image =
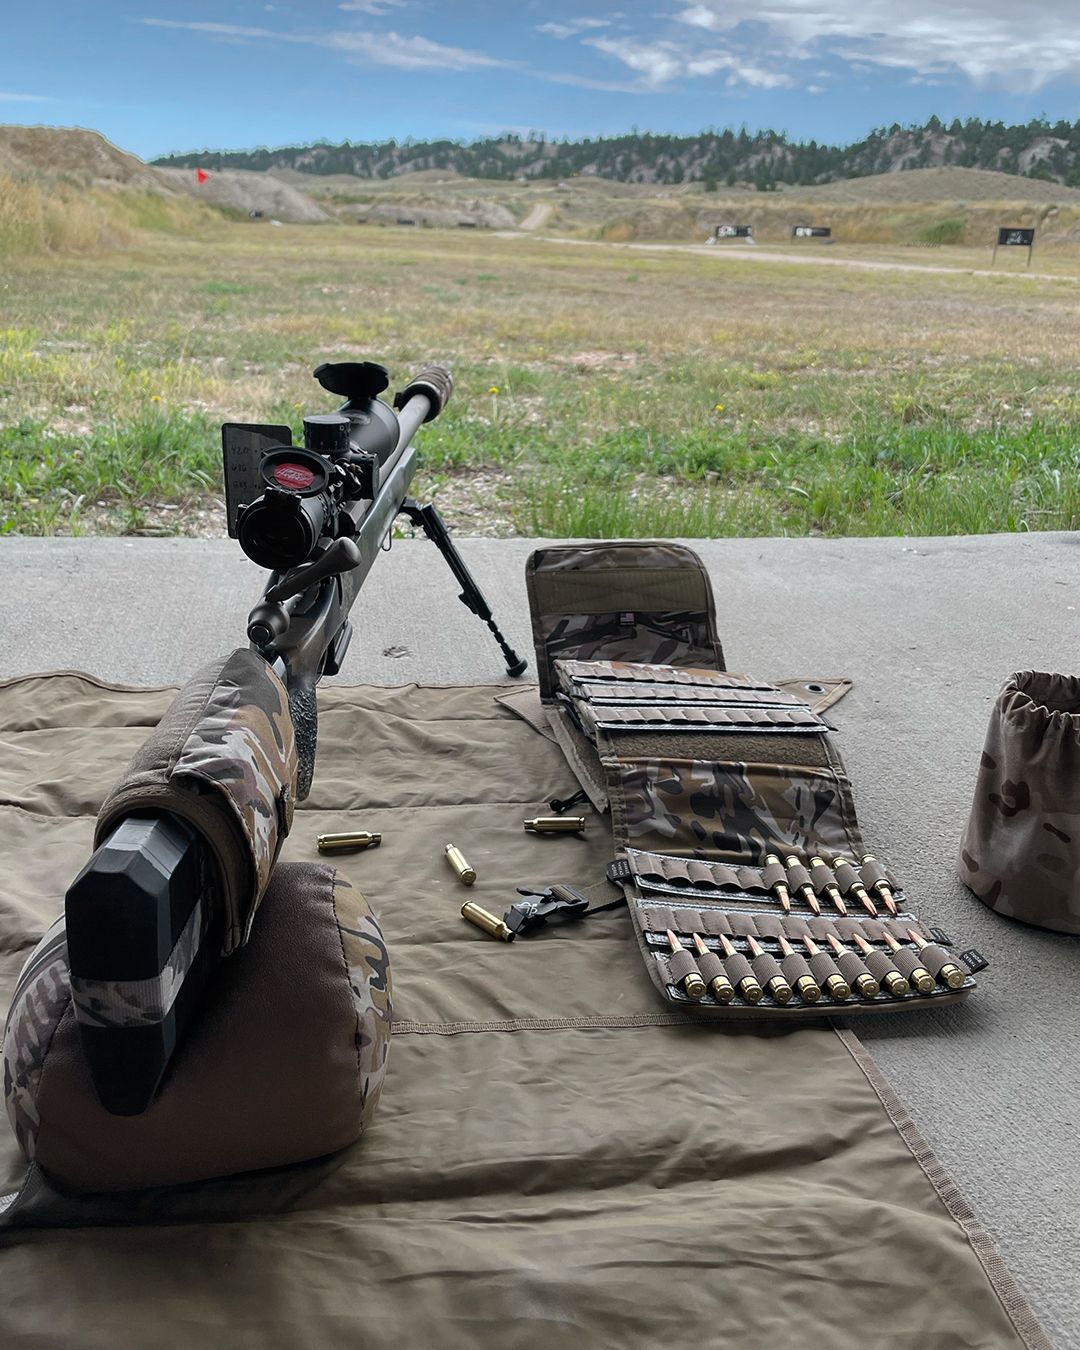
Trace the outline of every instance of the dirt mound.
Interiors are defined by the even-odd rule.
[[[266,217],[290,223],[319,223],[333,218],[296,188],[269,174],[247,170],[209,171],[205,182],[199,183],[194,170],[186,168],[162,168],[154,170],[171,190],[184,192],[211,205],[250,213],[257,212]]]
[[[79,128],[62,128],[39,126],[0,126],[0,170],[22,176],[38,175],[88,186],[93,184],[108,183],[130,188],[161,192],[164,185],[158,173],[136,157],[121,150],[96,131]]]
[[[909,204],[935,202],[1026,202],[1035,203],[1058,202],[1080,202],[1080,190],[1066,187],[1056,183],[993,171],[949,166],[911,170],[843,180],[814,187],[788,187],[783,190],[783,198],[820,202]]]
[[[508,209],[494,202],[463,199],[448,205],[435,205],[398,199],[392,204],[368,204],[357,202],[341,209],[339,214],[342,219],[363,223],[400,224],[443,228],[476,227],[499,229],[510,229],[516,226],[516,218]]]

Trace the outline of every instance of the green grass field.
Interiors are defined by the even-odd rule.
[[[449,412],[421,435],[423,482],[460,533],[567,535],[937,534],[1077,527],[1080,516],[1080,318],[1077,259],[1065,251],[1039,257],[1040,270],[1060,277],[1018,278],[1011,259],[992,277],[942,271],[898,272],[715,260],[699,254],[579,246],[484,234],[336,226],[276,228],[235,222],[188,237],[143,234],[132,248],[97,256],[9,260],[0,283],[0,532],[221,533],[219,423],[224,420],[301,421],[302,413],[332,408],[309,374],[322,359],[380,359],[398,380],[431,358],[451,362],[458,384]],[[845,245],[832,258],[925,260],[918,252]],[[934,264],[986,268],[988,252],[935,250]]]

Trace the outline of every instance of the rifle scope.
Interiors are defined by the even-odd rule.
[[[380,467],[399,445],[400,424],[394,411],[377,397],[389,384],[388,371],[373,362],[328,364],[318,367],[314,375],[323,386],[348,398],[338,414],[310,416],[304,418],[304,446],[271,445],[261,457],[258,472],[263,491],[237,509],[236,534],[243,550],[258,566],[281,571],[301,565],[312,555],[321,538],[334,539],[353,532],[354,524],[342,515],[348,504],[374,497]]]

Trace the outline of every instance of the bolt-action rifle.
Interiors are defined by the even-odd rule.
[[[460,600],[490,628],[512,677],[522,675],[527,663],[510,648],[434,505],[420,505],[408,495],[418,460],[412,437],[443,410],[453,389],[449,370],[435,364],[424,369],[388,404],[378,397],[390,383],[384,367],[367,362],[323,364],[313,374],[324,389],[346,400],[335,414],[304,417],[304,445],[293,446],[288,426],[228,423],[222,429],[228,531],[250,559],[271,571],[262,596],[248,615],[247,636],[251,649],[270,665],[286,687],[299,764],[296,798],[302,800],[310,793],[317,743],[316,684],[341,668],[353,632],[349,614],[368,573],[399,515],[413,523],[436,545],[460,587]],[[210,870],[199,834],[178,816],[128,815],[97,850],[67,892],[65,907],[68,961],[82,1044],[100,1101],[113,1114],[137,1114],[150,1104],[222,950],[207,935],[209,904],[202,904]],[[130,1017],[102,1014],[105,1007],[135,1010]]]

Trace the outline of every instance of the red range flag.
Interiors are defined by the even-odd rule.
[[[196,168],[195,173],[196,183],[200,185],[206,182],[209,176],[207,172],[200,168]]]

